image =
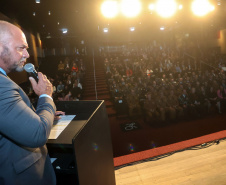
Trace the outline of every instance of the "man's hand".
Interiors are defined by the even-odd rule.
[[[60,111],[56,111],[55,114],[54,120],[58,120],[61,119],[60,115],[65,115],[65,112]]]
[[[52,96],[52,94],[53,90],[52,85],[45,75],[44,75],[40,72],[38,72],[38,77],[39,79],[38,84],[33,77],[29,77],[29,79],[32,85],[34,92],[39,96],[43,94],[48,94],[46,95]]]

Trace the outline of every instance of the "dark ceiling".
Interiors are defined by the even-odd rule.
[[[94,2],[96,3],[99,1],[85,0],[41,0],[41,3],[36,3],[35,0],[0,0],[0,11],[4,14],[17,22],[25,28],[34,32],[39,32],[43,36],[51,35],[54,37],[60,36],[62,32],[61,31],[62,28],[68,28],[68,34],[72,36],[85,34],[90,31],[86,29],[88,24],[91,29],[97,24],[96,19],[96,15],[94,14],[95,6]],[[49,10],[52,13],[49,16]],[[36,12],[34,17],[33,12]]]
[[[184,9],[171,19],[166,19],[161,18],[154,13],[152,14],[147,11],[143,11],[139,17],[131,19],[128,19],[121,17],[111,20],[104,19],[100,12],[100,6],[103,0],[41,0],[41,4],[37,4],[34,0],[0,0],[0,12],[14,20],[25,29],[34,33],[40,33],[42,39],[51,38],[53,39],[65,37],[69,39],[76,39],[80,42],[81,40],[98,39],[105,41],[113,41],[131,39],[131,33],[129,33],[129,27],[135,25],[137,33],[136,39],[146,39],[149,37],[154,37],[159,31],[159,26],[165,26],[167,31],[178,30],[192,30],[197,31],[195,26],[204,25],[208,28],[219,30],[225,28],[226,18],[226,1],[221,0],[221,6],[217,6],[218,0],[211,0],[217,7],[213,13],[205,18],[201,19],[194,18],[191,13],[188,7],[191,0],[178,0],[184,4]],[[110,28],[109,34],[110,36],[106,36],[102,30],[105,26]],[[68,33],[64,35],[62,33],[62,28],[68,28]],[[149,2],[150,1],[144,0],[142,1],[146,7]],[[50,10],[51,15],[47,14]],[[35,16],[33,16],[33,12],[35,12]]]

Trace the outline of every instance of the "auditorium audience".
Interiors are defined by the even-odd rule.
[[[132,117],[136,116],[143,117],[148,122],[156,121],[154,122],[176,121],[182,119],[195,119],[210,114],[216,110],[221,114],[226,111],[226,78],[225,73],[221,68],[226,66],[226,60],[224,56],[218,54],[214,51],[198,49],[199,53],[198,57],[194,57],[188,53],[192,50],[188,48],[176,48],[152,44],[146,48],[126,49],[119,53],[115,53],[111,54],[102,52],[103,61],[105,66],[107,83],[111,94],[112,102],[114,102],[116,111],[120,112],[126,109],[125,113]],[[82,99],[83,85],[83,81],[86,70],[84,60],[81,58],[72,59],[67,58],[60,60],[57,68],[58,72],[51,80],[55,90],[53,97],[55,101],[77,101]]]
[[[135,113],[139,114],[141,112],[146,121],[156,120],[165,121],[192,118],[198,118],[206,115],[216,108],[218,113],[222,113],[225,108],[226,110],[226,89],[224,88],[226,85],[226,78],[224,72],[219,67],[226,66],[226,61],[224,57],[218,56],[215,52],[205,51],[201,55],[206,57],[195,58],[190,55],[183,48],[183,52],[178,49],[151,46],[148,50],[141,49],[134,52],[135,50],[128,50],[118,55],[104,54],[104,61],[106,72],[107,81],[113,102],[117,103],[118,99],[122,99],[126,97],[125,101],[128,105],[128,115],[131,116]],[[116,109],[120,109],[118,103]],[[219,59],[221,61],[219,66]]]

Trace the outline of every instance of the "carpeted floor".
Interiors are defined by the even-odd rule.
[[[215,115],[210,115],[204,118],[195,120],[185,121],[157,126],[153,126],[148,123],[145,123],[142,119],[138,120],[120,119],[113,117],[109,117],[109,119],[111,126],[112,141],[113,145],[114,157],[117,157],[130,154],[137,152],[164,146],[199,137],[206,135],[224,130],[226,127],[226,115],[219,115],[213,114]],[[120,123],[131,122],[133,121],[138,122],[142,128],[126,132],[123,132],[120,127]]]

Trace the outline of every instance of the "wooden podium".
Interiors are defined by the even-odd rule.
[[[115,180],[113,158],[112,145],[108,118],[104,101],[60,101],[56,103],[57,110],[65,111],[66,115],[77,115],[59,136],[57,139],[49,139],[47,143],[49,154],[51,158],[56,158],[56,160],[52,163],[56,173],[57,179],[57,185],[62,185],[60,184],[69,185],[115,185]]]

